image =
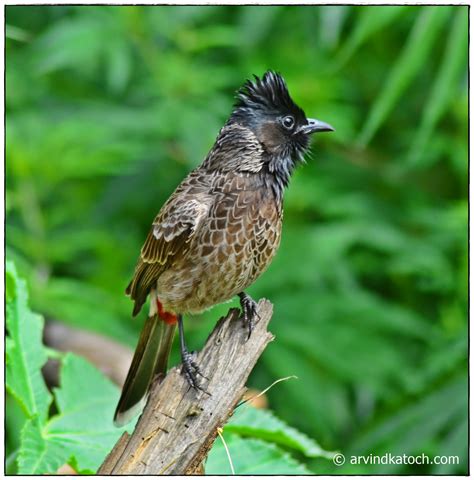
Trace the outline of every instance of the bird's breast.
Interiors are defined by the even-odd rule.
[[[235,181],[234,187],[215,192],[216,200],[210,210],[208,216],[191,240],[187,253],[162,274],[158,281],[158,294],[166,310],[181,313],[196,313],[228,300],[252,284],[269,265],[277,250],[280,242],[282,218],[281,209],[272,195],[261,189],[234,188],[243,182],[240,178]]]

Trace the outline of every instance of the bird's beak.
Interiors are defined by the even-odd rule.
[[[317,132],[334,131],[334,128],[329,124],[319,120],[308,118],[307,120],[308,124],[301,126],[297,133],[311,134]]]

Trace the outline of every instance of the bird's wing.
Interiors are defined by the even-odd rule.
[[[155,219],[151,229],[142,248],[132,281],[127,288],[126,292],[135,302],[133,316],[139,312],[150,290],[155,284],[160,274],[168,268],[176,256],[183,256],[186,252],[189,244],[194,234],[208,214],[212,199],[207,193],[186,191],[186,189],[178,189],[163,207]]]

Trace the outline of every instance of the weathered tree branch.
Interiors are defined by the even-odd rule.
[[[258,315],[254,330],[247,342],[247,330],[242,327],[242,322],[238,321],[239,311],[232,308],[226,317],[220,319],[207,341],[205,347],[198,354],[196,360],[205,378],[200,378],[203,391],[191,389],[177,367],[171,369],[163,381],[153,386],[145,409],[132,435],[124,434],[107,457],[97,473],[102,474],[191,474],[199,472],[202,464],[216,437],[218,429],[224,425],[245,392],[245,384],[250,373],[266,346],[274,337],[266,330],[272,315],[272,304],[265,300],[261,300],[258,305]]]

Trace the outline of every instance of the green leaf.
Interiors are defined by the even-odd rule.
[[[334,5],[318,11],[319,17],[319,23],[318,27],[321,43],[328,48],[334,48],[339,42],[341,34],[345,26],[346,21],[350,16],[351,7],[348,5],[340,5],[336,6]],[[306,12],[301,11],[302,16],[304,16]]]
[[[41,369],[48,359],[42,344],[42,333],[44,321],[42,317],[32,312],[28,306],[28,295],[25,281],[19,278],[13,263],[9,260],[6,265],[6,324],[7,328],[6,349],[7,364],[6,369],[6,387],[8,392],[19,402],[28,418],[38,417],[39,421],[44,421],[47,416],[48,408],[51,402],[51,396],[47,389],[41,374]]]
[[[133,344],[136,333],[131,322],[127,317],[126,322],[120,322],[118,307],[122,304],[129,308],[127,300],[124,296],[117,299],[117,295],[113,295],[97,286],[93,286],[80,281],[69,278],[52,278],[45,288],[40,290],[39,303],[43,311],[50,315],[60,319],[64,322],[76,327],[104,334],[123,342]],[[81,300],[87,298],[86,302]]]
[[[236,435],[226,435],[224,437],[232,462],[234,468],[235,474],[240,475],[250,474],[254,475],[269,474],[276,474],[283,475],[287,474],[302,475],[313,474],[306,467],[295,460],[287,453],[281,450],[273,444],[254,439],[243,439]],[[215,443],[208,457],[205,468],[206,474],[211,475],[225,475],[232,474],[232,472],[226,450],[222,442],[222,439],[218,438]]]
[[[115,94],[122,93],[126,86],[130,76],[132,68],[131,61],[131,55],[128,48],[128,45],[124,39],[118,36],[108,46],[105,51],[107,67],[107,81],[110,91]]]
[[[460,8],[457,12],[452,24],[440,70],[436,77],[426,106],[423,111],[423,116],[414,141],[412,147],[409,157],[410,164],[415,164],[419,165],[424,158],[422,154],[426,144],[430,137],[434,128],[444,112],[445,112],[449,102],[458,92],[456,82],[465,70],[467,61],[468,41],[468,10],[464,8]]]
[[[29,32],[23,29],[16,26],[7,24],[6,27],[5,37],[8,39],[14,40],[20,42],[26,42],[30,40],[30,36]]]
[[[21,433],[25,424],[28,420],[23,409],[22,409],[20,405],[11,395],[6,395],[5,408],[8,413],[5,417],[6,442],[5,455],[5,469],[7,474],[16,474],[18,466],[17,463],[17,458],[21,442]]]
[[[439,432],[446,431],[459,416],[463,416],[463,422],[467,423],[467,378],[464,371],[454,375],[436,389],[402,408],[371,429],[357,437],[353,445],[354,453],[368,453],[372,452],[381,445],[394,454],[401,453],[409,453],[422,449],[425,444]],[[438,454],[460,454],[464,452],[440,452]]]
[[[249,405],[244,404],[235,411],[231,419],[225,426],[224,432],[235,433],[247,437],[252,437],[275,443],[281,446],[292,448],[299,451],[308,457],[322,457],[332,459],[335,453],[325,451],[313,440],[304,434],[289,426],[268,410],[258,409],[254,408]]]
[[[37,73],[42,74],[47,74],[54,71],[66,68],[76,69],[80,74],[93,72],[99,63],[104,51],[108,44],[106,34],[110,35],[114,27],[108,20],[110,16],[106,10],[95,9],[89,14],[79,15],[73,20],[69,18],[60,19],[53,27],[39,37],[34,45],[44,53],[35,60]]]
[[[48,411],[52,398],[47,389],[40,370],[47,359],[47,351],[42,343],[43,318],[29,310],[26,283],[18,277],[14,264],[8,261],[6,271],[7,326],[8,332],[6,346],[7,355],[6,378],[7,390],[18,402],[28,419],[21,430],[21,443],[18,455],[18,474],[54,473],[60,466],[69,461],[73,462],[78,471],[93,473],[124,430],[115,428],[112,423],[113,411],[119,395],[118,388],[82,358],[67,353],[63,358],[60,374],[61,387],[54,391],[58,414],[48,420]]]
[[[249,9],[241,9],[239,12],[239,17],[238,21],[241,27],[242,37],[239,41],[246,45],[252,46],[259,43],[268,33],[275,21],[277,15],[281,14],[282,6],[274,5],[270,7]]]
[[[386,28],[397,19],[400,15],[406,11],[406,7],[398,5],[381,8],[375,10],[371,7],[362,8],[355,27],[337,56],[335,60],[333,69],[339,69],[346,63],[359,47],[372,36],[381,30]]]
[[[112,422],[114,410],[119,394],[118,389],[96,369],[83,359],[72,354],[67,354],[63,361],[60,375],[61,387],[54,390],[58,413],[43,425],[37,418],[33,419],[25,426],[22,436],[23,440],[19,458],[19,473],[27,474],[54,473],[63,463],[71,463],[81,473],[94,473],[125,429],[117,429]],[[129,430],[134,425],[128,425]]]
[[[366,145],[372,138],[389,113],[415,76],[424,67],[424,62],[430,51],[440,31],[444,25],[443,21],[450,10],[446,7],[426,7],[420,12],[402,52],[396,61],[382,90],[370,111],[368,118],[357,141],[361,145]]]
[[[439,452],[451,454],[453,451],[458,453],[460,468],[464,470],[467,474],[468,456],[468,450],[467,446],[469,441],[467,410],[466,408],[466,415],[458,419],[442,441],[440,443]],[[434,469],[433,473],[437,475],[445,474],[443,475],[453,474],[453,465],[446,464],[444,465],[437,465]]]
[[[68,458],[68,453],[62,446],[55,443],[48,442],[43,433],[43,425],[37,417],[29,420],[22,430],[21,439],[21,448],[18,457],[18,474],[36,474],[55,473],[60,466],[67,462]]]

